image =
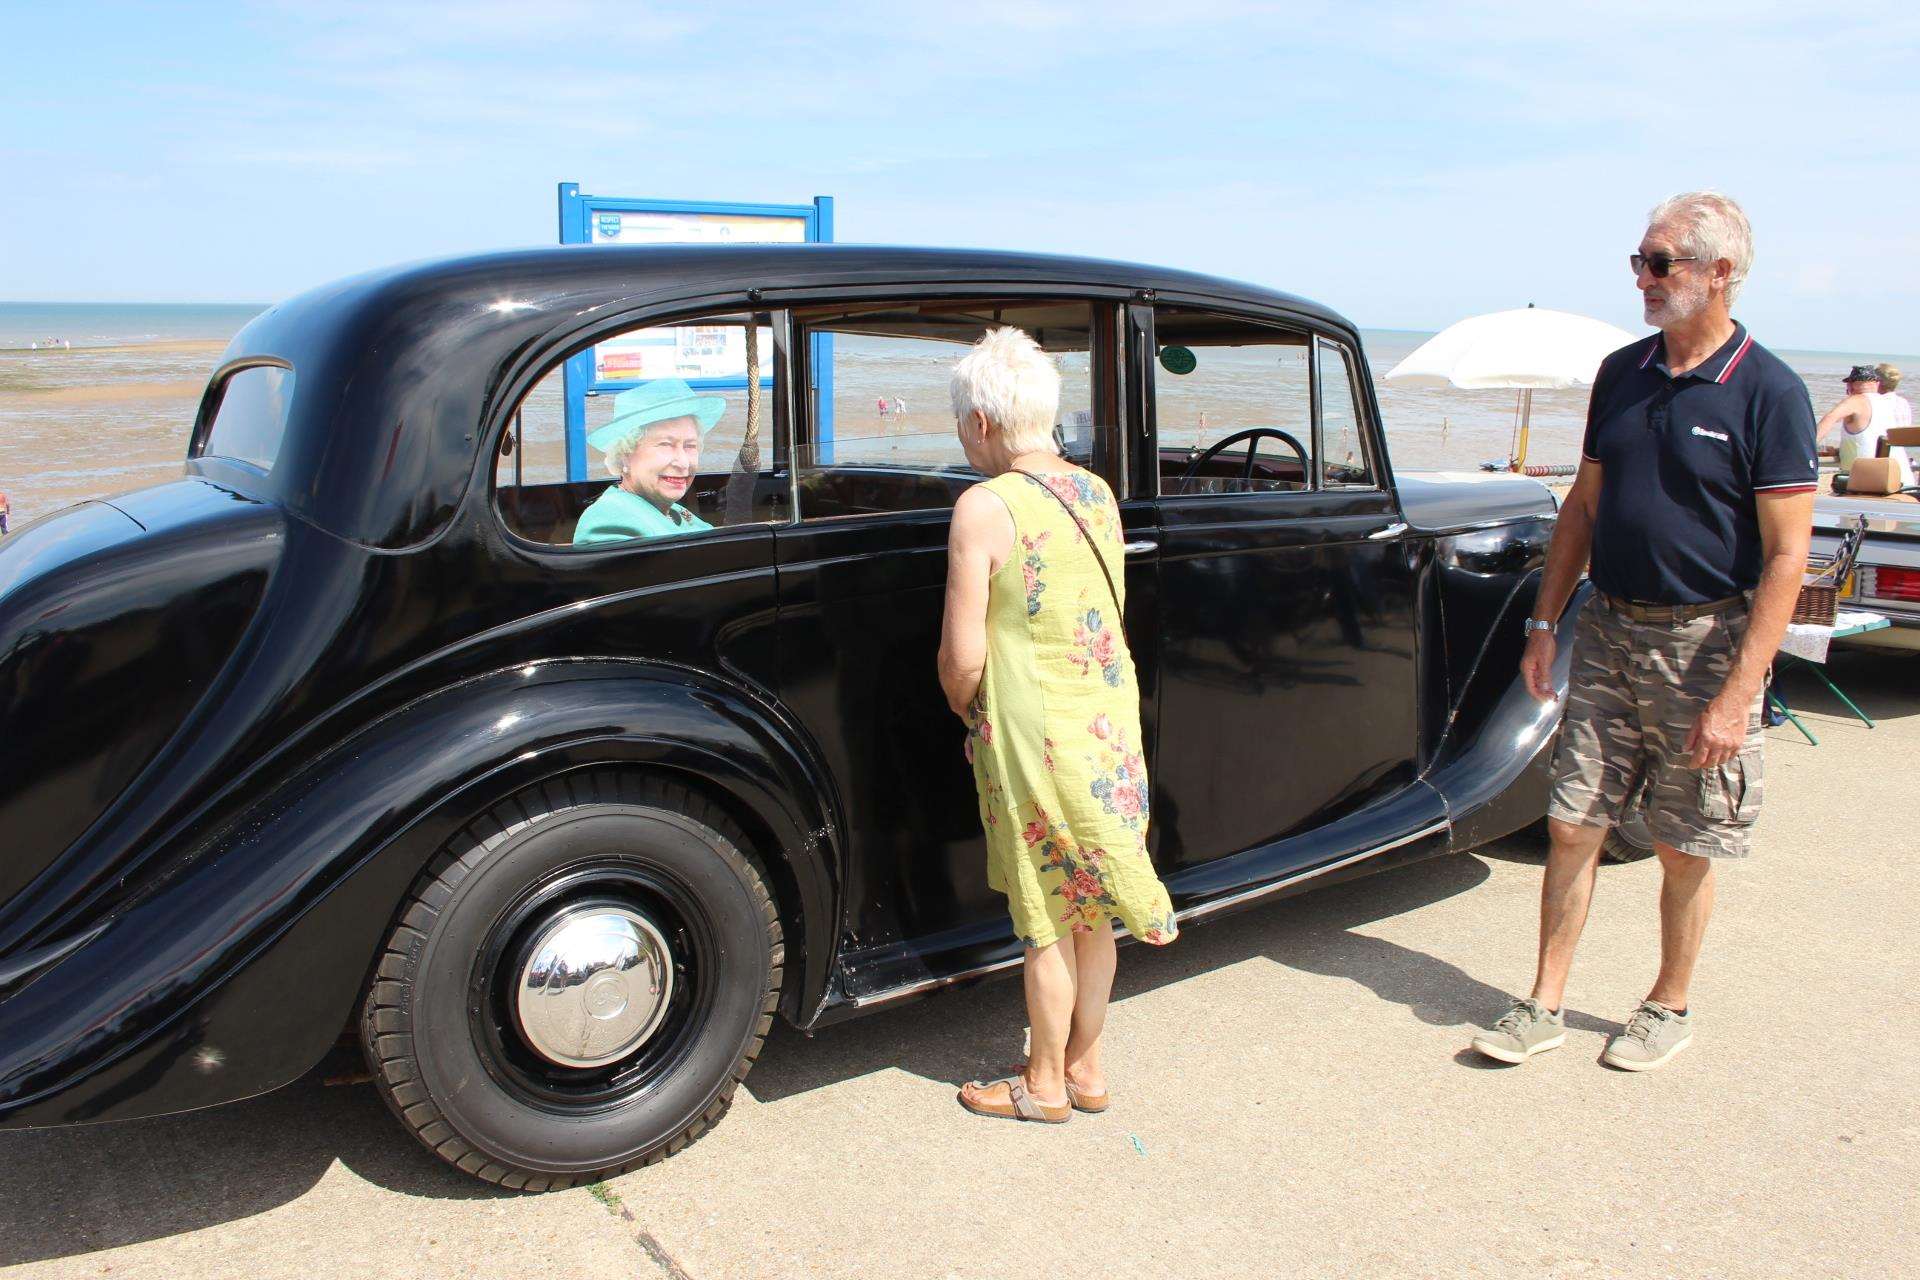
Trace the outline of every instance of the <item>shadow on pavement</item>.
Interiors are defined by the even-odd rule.
[[[1825,670],[1829,678],[1871,718],[1877,721],[1897,720],[1920,713],[1920,655],[1837,647],[1831,651]],[[1831,715],[1852,721],[1850,712],[1804,663],[1787,663],[1779,672],[1779,689],[1792,709]]]
[[[325,1088],[318,1072],[266,1096],[199,1113],[115,1124],[0,1133],[0,1267],[68,1256],[189,1232],[269,1211],[309,1192],[337,1161],[365,1180],[401,1194],[448,1200],[511,1196],[445,1166],[402,1131],[369,1085]],[[1354,981],[1434,1025],[1477,1025],[1504,1009],[1512,997],[1446,961],[1353,929],[1468,891],[1491,874],[1476,856],[1447,856],[1328,888],[1199,926],[1171,948],[1125,947],[1115,1002],[1254,958]],[[954,1085],[1014,1059],[1025,1019],[1018,981],[981,984],[825,1029],[810,1038],[779,1022],[746,1086],[754,1098],[772,1102],[893,1067]],[[1570,1012],[1569,1025],[1608,1030],[1615,1026]]]
[[[1170,948],[1124,947],[1113,999],[1117,1002],[1250,959],[1264,958],[1287,967],[1354,981],[1433,1026],[1482,1026],[1506,1010],[1515,996],[1433,955],[1357,932],[1356,928],[1466,892],[1486,880],[1491,872],[1478,856],[1454,855],[1337,885],[1196,927]],[[999,980],[820,1030],[813,1038],[779,1025],[745,1086],[758,1100],[773,1101],[892,1067],[956,1086],[1018,1059],[1025,1019],[1021,985]],[[1568,1010],[1568,1026],[1603,1032],[1618,1031],[1619,1023]]]
[[[292,1202],[312,1189],[336,1160],[370,1181],[400,1193],[446,1200],[510,1196],[442,1164],[399,1127],[370,1086],[325,1088],[316,1073],[270,1094],[202,1112],[143,1120],[52,1129],[0,1132],[0,1268],[134,1244],[244,1219]]]

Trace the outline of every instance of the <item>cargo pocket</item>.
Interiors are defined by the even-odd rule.
[[[1744,748],[1732,758],[1721,765],[1701,770],[1699,776],[1701,816],[1712,821],[1741,825],[1752,824],[1759,813],[1763,787],[1763,756],[1758,746]]]

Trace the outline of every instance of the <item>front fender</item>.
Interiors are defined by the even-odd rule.
[[[809,1016],[823,1000],[841,906],[842,856],[822,772],[773,710],[696,671],[649,663],[589,660],[536,663],[478,677],[407,704],[268,788],[241,818],[201,844],[146,893],[0,1000],[0,1128],[125,1118],[198,1108],[256,1094],[289,1082],[316,1063],[346,1024],[401,897],[440,844],[480,809],[521,787],[577,768],[621,762],[680,771],[729,802],[776,846],[761,851],[797,899],[803,973],[791,1013]]]
[[[1570,673],[1574,634],[1579,616],[1593,590],[1583,581],[1556,622],[1553,673],[1554,701],[1543,702],[1533,697],[1518,669],[1524,642],[1521,623],[1531,612],[1537,590],[1537,574],[1513,596],[1498,623],[1497,637],[1466,688],[1455,720],[1470,717],[1473,731],[1452,736],[1427,779],[1447,800],[1454,850],[1470,849],[1519,829],[1544,816],[1548,784],[1549,746],[1559,723]]]

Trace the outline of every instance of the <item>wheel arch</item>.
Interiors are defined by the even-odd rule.
[[[835,798],[817,761],[775,708],[742,695],[737,685],[689,668],[609,659],[549,661],[489,673],[418,698],[318,756],[273,791],[272,798],[221,829],[164,882],[0,1007],[0,1023],[24,1033],[0,1053],[0,1128],[126,1118],[194,1109],[261,1093],[295,1079],[320,1059],[352,1015],[398,904],[441,845],[476,815],[508,794],[578,770],[604,766],[665,771],[717,803],[751,835],[779,893],[794,985],[783,994],[783,1011],[804,1024],[825,998],[846,879]]]

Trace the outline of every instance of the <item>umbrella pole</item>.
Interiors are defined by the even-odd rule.
[[[1516,453],[1511,466],[1513,472],[1518,473],[1524,470],[1529,444],[1531,398],[1533,393],[1530,388],[1520,392],[1520,410],[1521,422]]]

